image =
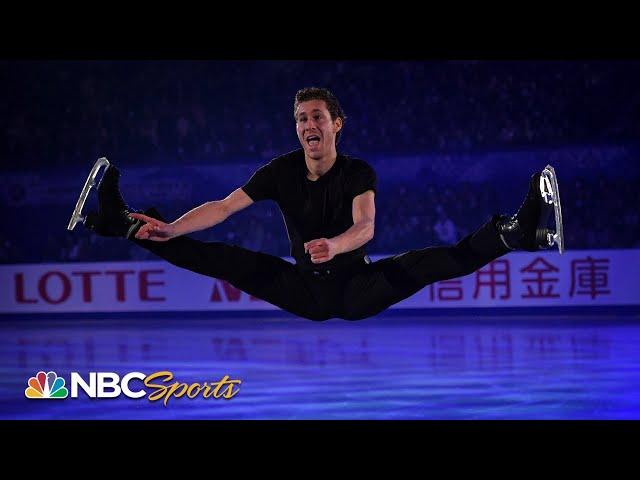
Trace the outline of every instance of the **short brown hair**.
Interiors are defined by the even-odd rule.
[[[308,87],[300,90],[295,94],[294,109],[294,119],[298,107],[300,103],[312,100],[322,100],[324,101],[331,116],[332,121],[334,121],[338,118],[342,118],[343,128],[347,117],[344,113],[337,98],[326,88],[312,87]],[[339,142],[342,131],[342,129],[336,134],[336,144]]]

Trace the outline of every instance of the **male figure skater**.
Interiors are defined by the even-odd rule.
[[[88,215],[83,224],[99,235],[127,238],[173,264],[194,272],[224,280],[245,292],[304,318],[318,321],[333,318],[356,320],[373,316],[434,282],[468,275],[497,258],[513,250],[535,251],[557,242],[562,252],[561,219],[556,216],[557,232],[547,229],[549,214],[560,206],[555,175],[551,167],[533,175],[524,201],[514,216],[495,215],[477,230],[454,245],[420,248],[374,262],[366,255],[364,245],[374,237],[376,176],[372,167],[362,160],[336,152],[346,117],[335,96],[324,88],[305,88],[297,92],[293,106],[297,135],[302,148],[278,157],[258,169],[247,183],[222,200],[207,202],[168,224],[153,207],[143,213],[133,211],[124,201],[118,188],[119,170],[110,164],[98,185],[99,212]],[[274,200],[283,212],[295,265],[277,257],[218,242],[203,242],[187,237],[189,233],[212,227],[255,202],[266,199]]]

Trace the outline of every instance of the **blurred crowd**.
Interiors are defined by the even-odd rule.
[[[338,96],[347,115],[341,148],[358,155],[434,151],[478,151],[588,142],[607,143],[640,139],[640,62],[622,61],[517,62],[479,61],[313,61],[5,61],[0,63],[5,100],[0,107],[0,120],[6,141],[1,142],[2,168],[6,170],[36,168],[41,165],[83,164],[103,155],[133,164],[152,165],[161,162],[226,162],[239,158],[266,159],[297,147],[292,108],[295,91],[306,86],[327,86]]]
[[[233,171],[238,163],[263,162],[298,147],[293,120],[294,92],[305,86],[326,86],[338,96],[348,117],[339,150],[366,159],[427,154],[480,155],[484,152],[523,152],[595,144],[594,156],[587,156],[590,163],[560,155],[557,162],[575,162],[591,174],[562,180],[566,242],[569,249],[614,248],[640,248],[636,176],[621,177],[601,174],[602,166],[615,164],[616,159],[598,157],[598,146],[637,144],[640,134],[640,61],[509,62],[487,61],[163,61],[1,61],[0,82],[6,95],[0,105],[2,176],[69,168],[83,171],[103,154],[119,163],[151,170],[158,165],[228,165]],[[480,226],[494,213],[515,213],[524,195],[524,186],[493,180],[491,172],[485,179],[471,183],[455,178],[441,186],[424,179],[390,175],[393,163],[382,172],[377,199],[377,234],[368,247],[369,253],[392,254],[415,248],[454,243]],[[71,233],[60,227],[70,217],[69,205],[26,205],[18,208],[10,204],[2,206],[5,226],[0,232],[0,263],[131,260],[154,259],[151,254],[129,242],[91,236],[80,227]],[[198,239],[223,241],[281,256],[289,256],[288,238],[276,204],[261,202],[207,231],[193,235]],[[192,200],[203,197],[191,189],[187,175],[173,194],[158,186],[157,206],[173,219],[195,206]],[[21,188],[7,195],[28,195],[28,187]],[[3,182],[5,189],[14,189],[11,183]],[[455,173],[455,159],[448,168]]]

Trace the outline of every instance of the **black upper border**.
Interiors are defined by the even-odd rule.
[[[640,45],[636,34],[635,15],[623,12],[590,12],[585,7],[562,13],[558,6],[546,11],[541,4],[536,11],[491,11],[483,7],[474,12],[461,5],[449,12],[418,9],[414,1],[414,9],[386,4],[385,11],[341,8],[306,15],[302,4],[293,5],[283,12],[266,5],[261,13],[248,6],[242,14],[223,12],[161,12],[159,6],[147,11],[98,11],[90,16],[59,11],[18,16],[11,19],[13,28],[0,30],[0,60],[21,59],[40,60],[57,59],[88,60],[96,59],[283,60],[420,60],[460,59],[465,60],[503,60],[640,59]],[[378,18],[369,18],[371,13],[378,13]]]

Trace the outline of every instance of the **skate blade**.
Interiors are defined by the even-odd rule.
[[[562,213],[560,197],[557,177],[554,169],[551,165],[547,165],[540,176],[540,190],[544,201],[548,204],[553,204],[555,220],[555,234],[548,233],[548,238],[549,246],[557,245],[561,255],[564,251],[565,247],[564,242]]]
[[[95,184],[95,179],[101,167],[108,168],[110,164],[106,157],[100,157],[95,163],[92,168],[81,192],[70,220],[67,229],[71,231],[74,230],[75,226],[80,222],[84,223],[86,219],[86,215],[83,215],[83,210],[86,200],[91,189]]]

